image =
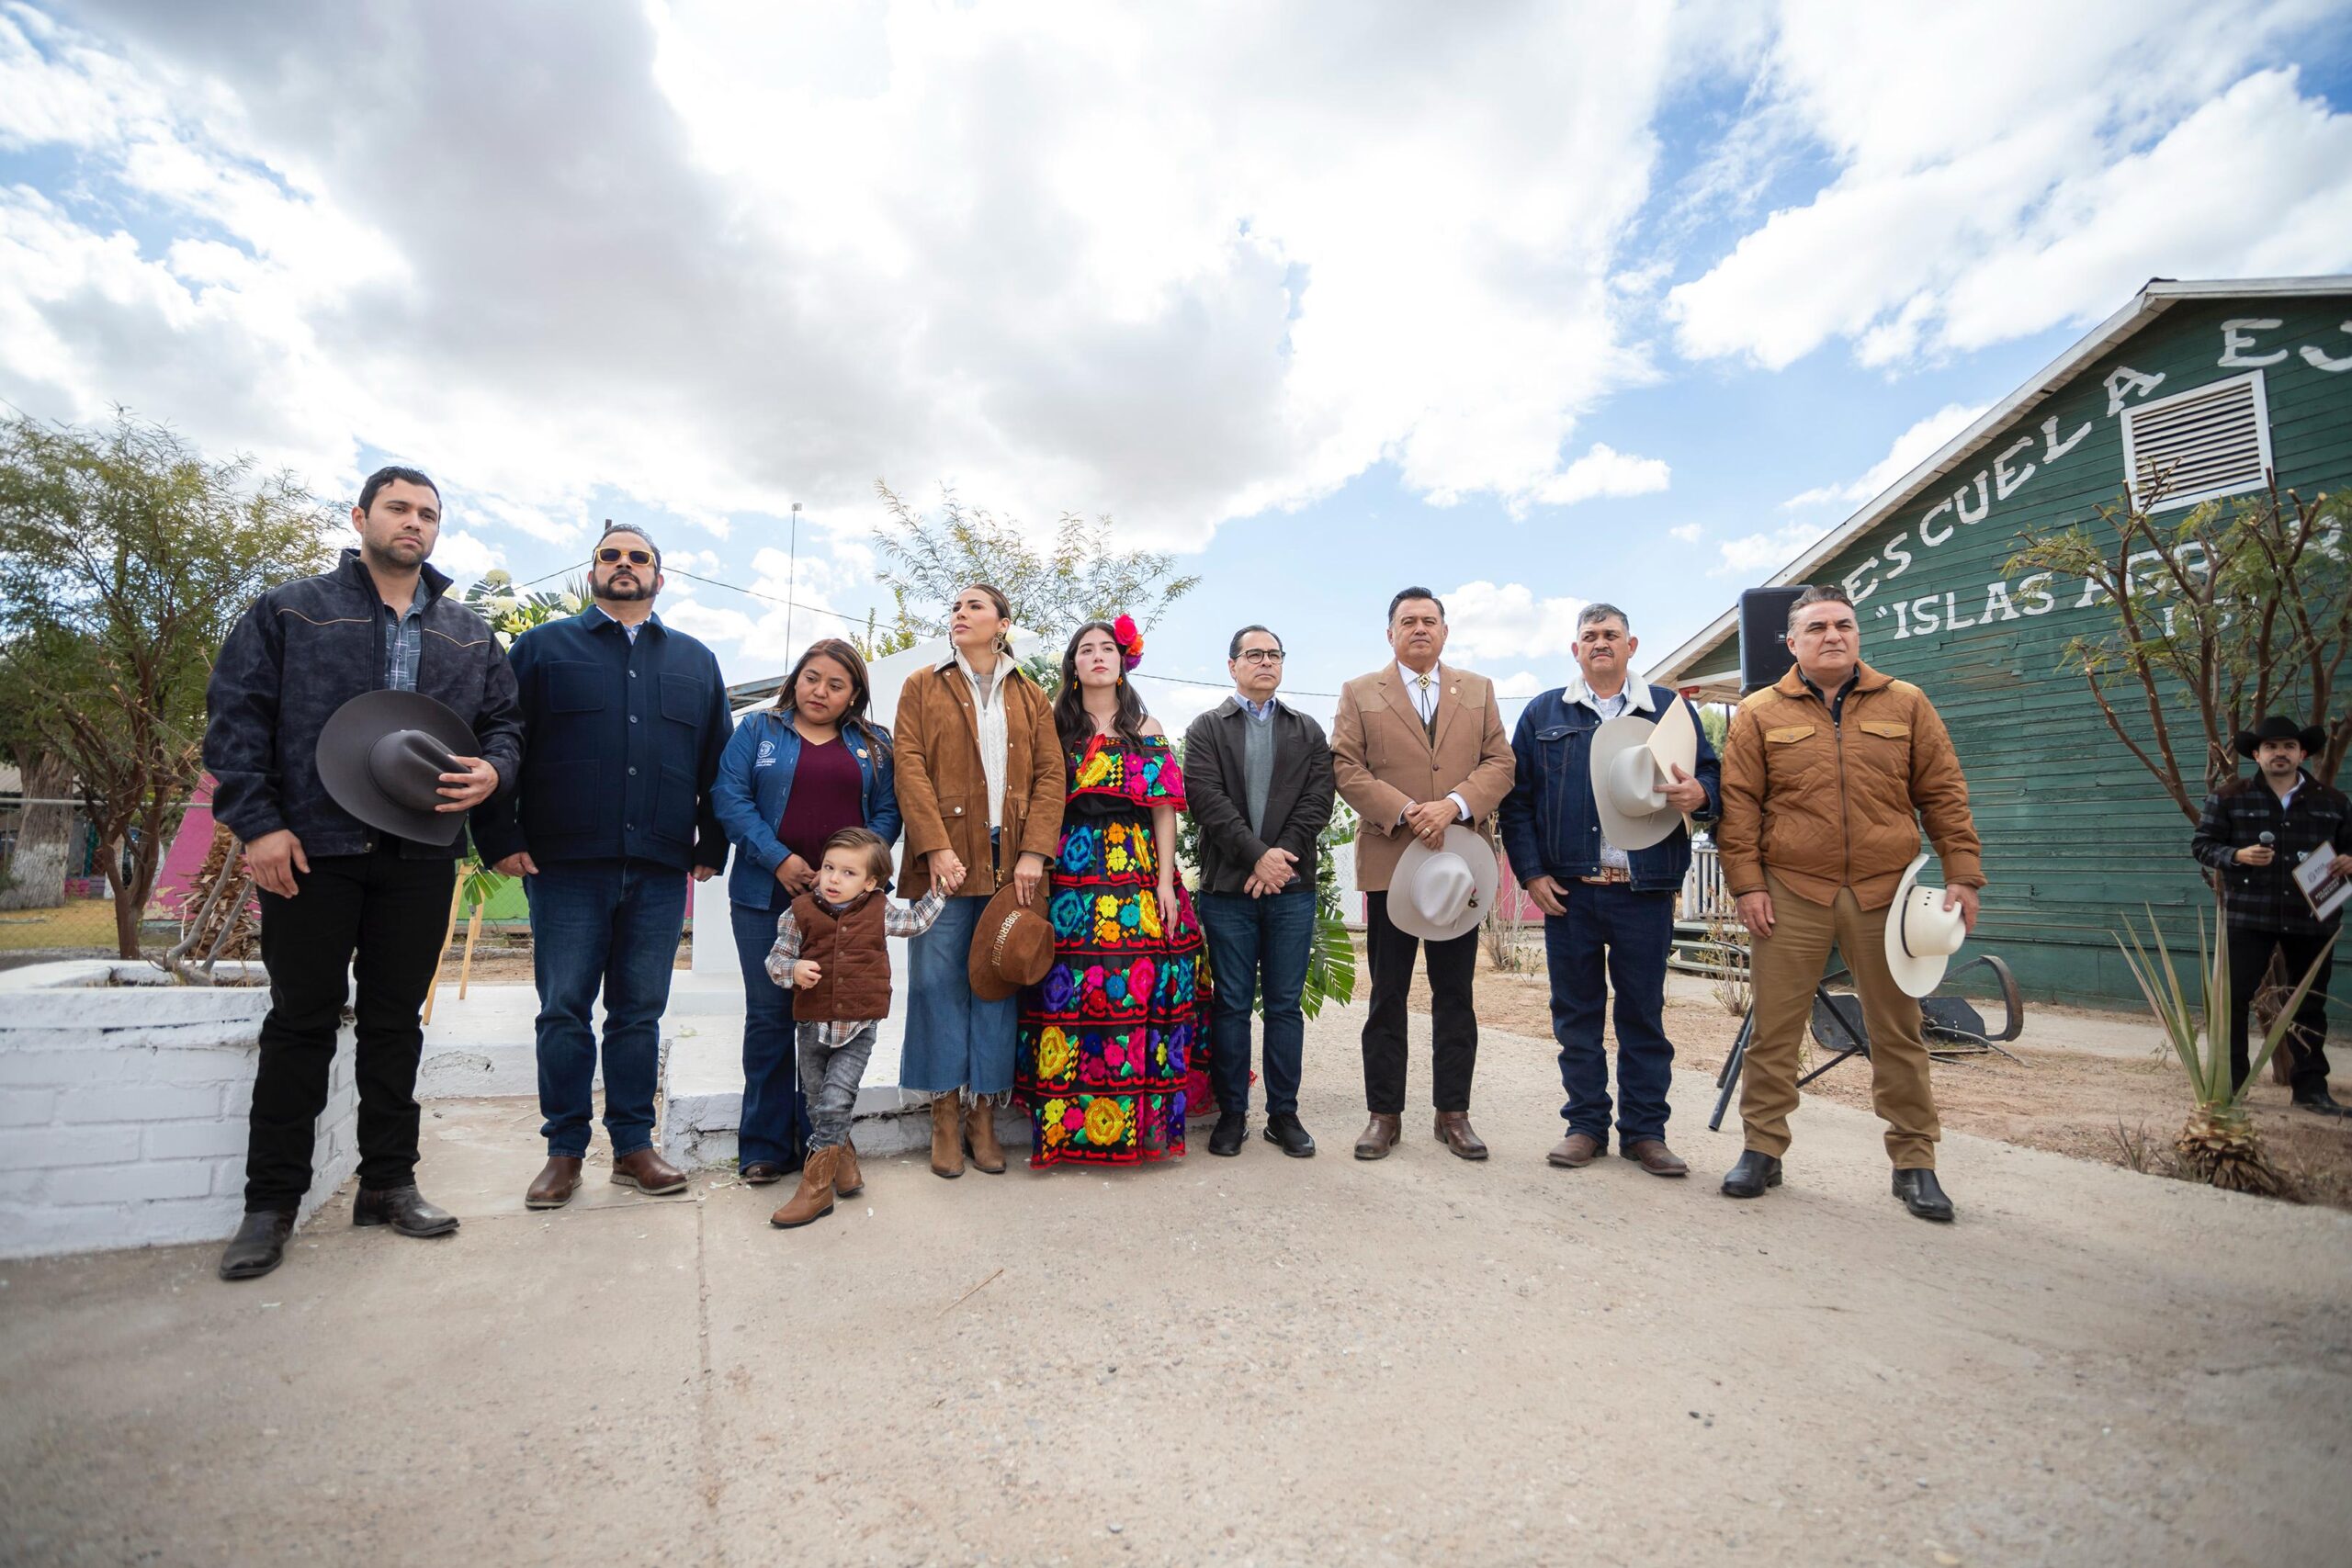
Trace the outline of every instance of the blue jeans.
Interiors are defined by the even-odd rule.
[[[1302,889],[1259,898],[1238,894],[1205,894],[1195,896],[1213,975],[1210,1072],[1220,1112],[1246,1113],[1249,1107],[1251,1017],[1255,999],[1263,996],[1265,1101],[1269,1113],[1295,1115],[1302,1072],[1304,1021],[1301,1000],[1315,931],[1317,900],[1311,889]]]
[[[792,991],[775,983],[765,971],[765,961],[774,945],[780,913],[730,903],[730,921],[747,995],[742,1055],[745,1079],[738,1133],[739,1166],[765,1162],[791,1170],[799,1168],[812,1127],[798,1076]]]
[[[1602,1023],[1611,986],[1615,989],[1614,1023],[1617,1045],[1620,1146],[1645,1139],[1663,1139],[1668,1117],[1673,1049],[1662,1028],[1663,986],[1672,938],[1673,892],[1635,892],[1624,885],[1592,885],[1571,881],[1561,884],[1567,913],[1544,919],[1551,1009],[1566,1102],[1562,1111],[1570,1133],[1585,1133],[1606,1147],[1611,1110]]]
[[[605,1009],[603,1057],[606,1128],[616,1158],[650,1147],[658,1085],[661,1019],[666,1009],[685,912],[688,875],[673,868],[642,861],[612,859],[552,862],[525,881],[533,936],[535,977],[541,1006],[536,1021],[539,1095],[549,1156],[584,1157],[588,1147],[598,1048],[592,1010],[601,990]]]
[[[907,1022],[900,1073],[902,1088],[936,1094],[967,1088],[973,1096],[1003,1096],[1012,1089],[1019,993],[994,1002],[975,998],[968,980],[968,958],[972,939],[988,897],[949,897],[930,931],[910,939]],[[1042,914],[1049,888],[1041,881],[1035,898]]]

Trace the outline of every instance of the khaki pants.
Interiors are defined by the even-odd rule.
[[[1767,871],[1767,886],[1774,913],[1772,934],[1753,939],[1753,1028],[1745,1063],[1741,1103],[1746,1148],[1779,1157],[1791,1145],[1787,1118],[1799,1105],[1798,1060],[1812,1012],[1813,993],[1834,943],[1852,975],[1869,1039],[1874,1108],[1887,1126],[1884,1144],[1894,1168],[1934,1168],[1934,1145],[1941,1134],[1929,1080],[1930,1060],[1922,1036],[1919,1003],[1896,987],[1885,960],[1883,931],[1888,910],[1863,911],[1850,889],[1840,889],[1832,907],[1808,901]]]

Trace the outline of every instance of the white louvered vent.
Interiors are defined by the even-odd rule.
[[[2165,511],[2264,487],[2272,462],[2263,378],[2256,371],[2133,407],[2123,413],[2123,440],[2128,480],[2135,504],[2148,511]]]

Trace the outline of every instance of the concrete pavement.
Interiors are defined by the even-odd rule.
[[[46,1260],[0,1270],[0,1560],[31,1562],[1303,1562],[2338,1563],[2352,1526],[2352,1220],[1960,1136],[1942,1149],[1957,1225],[1916,1223],[1892,1200],[1873,1119],[1816,1100],[1799,1113],[1787,1187],[1753,1204],[1715,1194],[1737,1139],[1703,1132],[1709,1082],[1679,1078],[1672,1138],[1697,1173],[1663,1182],[1612,1156],[1573,1174],[1542,1163],[1560,1127],[1550,1043],[1487,1033],[1475,1116],[1496,1157],[1475,1166],[1446,1156],[1415,1111],[1398,1154],[1372,1166],[1347,1157],[1362,1112],[1352,1010],[1311,1027],[1304,1114],[1324,1152],[1296,1163],[1255,1138],[1237,1161],[1193,1154],[1168,1168],[933,1179],[918,1155],[869,1160],[869,1191],[804,1232],[775,1233],[765,1217],[786,1193],[706,1172],[687,1197],[650,1201],[593,1179],[571,1209],[528,1214],[519,1192],[538,1162],[535,1109],[518,1099],[428,1104],[424,1190],[466,1219],[457,1237],[426,1243],[348,1228],[340,1199],[262,1282],[219,1284],[210,1247]]]

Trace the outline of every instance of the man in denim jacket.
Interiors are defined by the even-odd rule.
[[[1623,610],[1597,602],[1579,612],[1575,653],[1583,678],[1533,698],[1515,730],[1516,784],[1501,807],[1499,829],[1516,876],[1543,911],[1554,1031],[1559,1045],[1568,1134],[1546,1156],[1555,1168],[1580,1168],[1606,1149],[1611,1106],[1602,1034],[1609,987],[1614,985],[1620,1101],[1617,1116],[1621,1153],[1657,1176],[1683,1177],[1688,1166],[1665,1144],[1673,1047],[1662,1025],[1664,978],[1673,934],[1674,899],[1691,859],[1689,834],[1681,825],[1656,846],[1625,852],[1606,842],[1591,795],[1589,757],[1593,734],[1606,719],[1629,713],[1652,718],[1680,699],[1672,690],[1629,678],[1636,643]],[[1718,809],[1719,761],[1692,714],[1700,737],[1696,776],[1682,776],[1664,792],[1674,807],[1690,817],[1712,818]]]

